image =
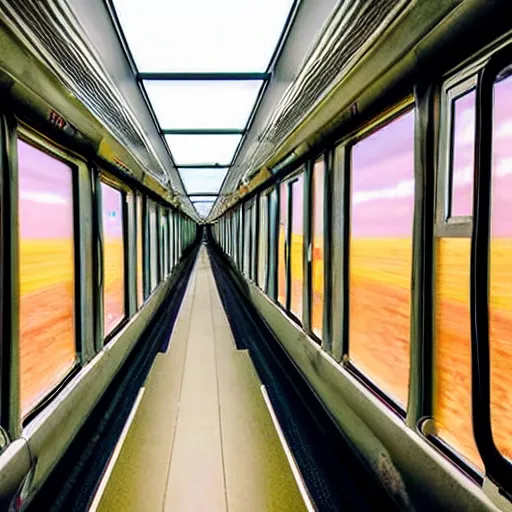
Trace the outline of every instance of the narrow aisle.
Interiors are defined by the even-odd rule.
[[[184,511],[305,511],[305,506],[261,392],[261,385],[247,351],[236,350],[231,331],[219,297],[206,250],[201,248],[167,351],[158,355],[146,382],[144,394],[104,490],[97,498],[98,509],[104,511],[140,511],[144,510]]]

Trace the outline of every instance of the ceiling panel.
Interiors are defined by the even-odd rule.
[[[160,125],[162,129],[244,129],[248,120],[262,84],[262,81],[159,81],[151,81],[145,80],[144,85]]]
[[[187,194],[202,193],[218,193],[227,172],[228,168],[214,168],[210,169],[194,168],[177,168],[180,174],[187,193]]]
[[[230,165],[237,147],[241,139],[241,135],[165,135],[175,162],[178,168],[181,165],[204,165],[209,164]]]
[[[194,72],[209,72],[220,71],[239,72],[266,71],[294,0],[260,0],[256,1],[224,0],[197,0],[188,2],[181,0],[114,0],[114,5],[134,59],[139,71]]]

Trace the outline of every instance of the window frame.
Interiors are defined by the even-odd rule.
[[[99,240],[101,255],[101,292],[102,312],[101,329],[103,344],[105,346],[126,326],[130,318],[129,282],[129,250],[130,252],[128,221],[128,203],[127,198],[128,194],[134,195],[133,190],[125,183],[115,177],[107,171],[100,169],[98,180],[99,188],[98,187],[99,203],[98,213],[101,215],[98,220],[99,232]],[[105,286],[104,263],[104,240],[102,210],[103,202],[102,204],[101,184],[107,185],[121,193],[123,223],[123,250],[124,270],[123,274],[124,298],[124,316],[116,326],[105,336],[104,316],[105,310]]]
[[[440,137],[439,176],[437,183],[435,226],[435,237],[455,237],[470,238],[472,230],[472,216],[451,216],[451,206],[453,198],[453,182],[454,140],[455,125],[454,118],[455,102],[476,88],[477,76],[473,68],[464,73],[457,75],[451,79],[445,81],[442,87],[440,113]]]
[[[344,238],[343,242],[344,248],[343,261],[344,265],[343,272],[346,277],[343,281],[342,288],[343,315],[342,322],[343,326],[342,330],[344,338],[342,342],[342,364],[360,383],[375,395],[405,423],[409,402],[404,406],[397,402],[368,375],[354,364],[350,358],[350,337],[349,333],[350,313],[350,270],[351,262],[350,251],[352,236],[352,192],[353,188],[352,177],[353,172],[352,157],[353,146],[415,109],[414,99],[410,95],[400,104],[376,117],[369,123],[335,146],[336,150],[344,152],[343,166],[345,173],[343,180],[343,199],[345,203],[342,207],[344,222],[342,229]],[[409,377],[408,392],[411,388],[411,359],[409,355]],[[411,247],[413,247],[414,229],[414,219],[411,228]],[[414,255],[411,260],[411,272],[414,266]],[[409,329],[409,344],[412,337]],[[409,321],[412,326],[412,314]],[[416,151],[416,142],[413,149]],[[411,293],[411,305],[412,303],[412,291]]]
[[[78,155],[58,145],[48,138],[38,133],[25,124],[12,121],[8,136],[11,140],[5,142],[14,145],[15,165],[10,166],[11,180],[10,188],[12,196],[16,198],[11,204],[11,210],[4,213],[10,219],[11,233],[7,234],[15,248],[9,251],[12,259],[14,249],[17,255],[10,261],[9,270],[10,278],[3,278],[6,289],[3,296],[9,295],[16,302],[10,302],[8,326],[12,329],[8,344],[9,357],[2,364],[0,371],[10,373],[9,383],[10,389],[2,390],[1,396],[9,396],[6,405],[2,404],[0,425],[7,428],[14,438],[21,434],[21,429],[31,422],[61,391],[69,382],[85,365],[88,360],[97,352],[94,339],[94,318],[92,314],[88,319],[84,310],[87,305],[87,284],[82,283],[81,276],[86,274],[86,268],[91,262],[81,256],[87,252],[85,245],[87,236],[83,232],[79,217],[81,191],[84,187],[85,176],[89,176],[90,169],[85,160]],[[73,263],[74,279],[73,300],[75,361],[66,374],[50,389],[40,399],[24,416],[22,415],[20,386],[21,382],[20,361],[20,324],[19,303],[20,295],[19,278],[13,277],[19,275],[19,171],[17,147],[18,139],[70,167],[72,176],[73,226]],[[1,260],[4,265],[6,251],[2,251]],[[7,347],[2,346],[2,351]]]

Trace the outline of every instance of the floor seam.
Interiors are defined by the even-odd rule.
[[[215,360],[215,370],[217,391],[218,403],[218,412],[220,436],[221,457],[223,477],[224,487],[224,492],[226,511],[227,512],[229,511],[227,486],[226,469],[225,464],[222,422],[221,407],[221,399],[218,372],[217,341],[215,330],[213,311],[212,290],[212,279],[213,277],[210,258],[208,254],[206,253],[209,263],[209,275],[208,284],[210,303],[210,310],[213,340],[213,345]]]

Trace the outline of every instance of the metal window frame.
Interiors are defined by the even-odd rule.
[[[440,173],[437,183],[437,188],[435,222],[435,231],[437,237],[460,237],[467,238],[471,237],[472,223],[472,216],[451,216],[451,206],[453,198],[453,180],[454,132],[455,128],[454,117],[455,102],[476,88],[476,73],[472,68],[443,83],[440,106],[439,167]]]
[[[351,230],[352,188],[352,150],[355,145],[379,130],[392,123],[400,117],[415,109],[412,96],[407,98],[400,104],[374,119],[374,121],[355,133],[355,135],[348,137],[345,143],[345,169],[347,173],[343,187],[346,204],[342,206],[345,221],[343,226],[344,234],[348,237],[344,240],[346,249],[344,256],[345,271],[347,278],[343,284],[343,311],[346,316],[342,320],[343,324],[342,331],[345,337],[342,343],[343,348],[342,361],[345,368],[401,418],[405,421],[408,403],[404,406],[396,401],[364,372],[355,365],[350,358],[350,336],[349,332],[350,312],[350,246],[352,237]],[[411,260],[411,273],[413,262]],[[412,322],[412,314],[409,321]],[[411,246],[413,242],[411,238]]]
[[[2,277],[2,285],[5,286],[4,297],[10,297],[10,307],[4,312],[2,307],[2,331],[11,337],[2,338],[10,341],[7,346],[2,346],[2,354],[6,367],[2,368],[2,389],[9,392],[7,403],[2,403],[2,427],[6,427],[12,438],[21,436],[21,429],[47,406],[67,383],[95,353],[93,316],[88,308],[88,294],[90,282],[82,282],[82,277],[87,275],[88,265],[93,262],[85,260],[87,234],[87,226],[82,227],[80,223],[80,210],[87,206],[83,204],[83,193],[88,184],[89,168],[86,161],[73,153],[62,148],[46,137],[36,132],[26,125],[19,123],[11,114],[1,114],[2,156],[3,164],[1,198],[5,203],[4,215],[2,219],[2,243],[2,265],[9,265],[5,270],[10,274]],[[46,392],[32,409],[22,416],[20,397],[20,389],[21,375],[19,366],[20,356],[19,348],[20,332],[19,299],[20,295],[19,274],[19,173],[17,143],[19,139],[36,149],[65,164],[71,169],[72,177],[73,223],[73,264],[74,280],[73,301],[75,360],[65,375]]]

